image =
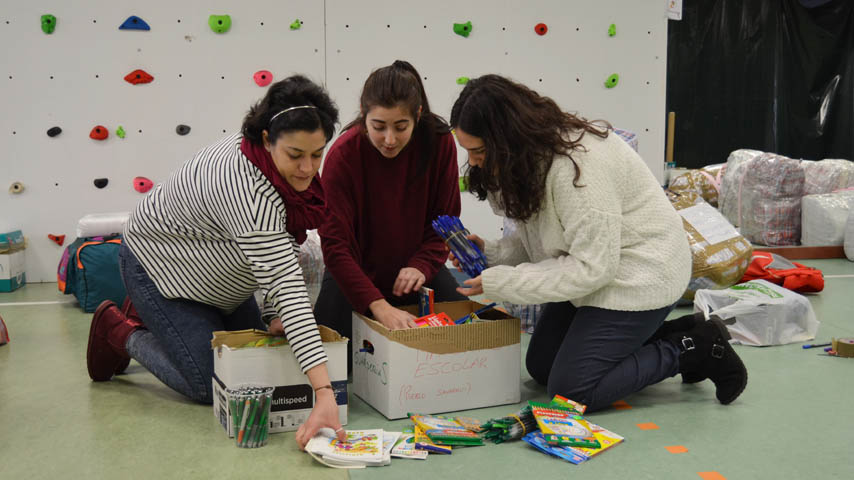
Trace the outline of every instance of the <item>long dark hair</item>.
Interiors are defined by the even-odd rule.
[[[488,192],[500,192],[500,201],[507,217],[523,221],[528,219],[540,209],[545,191],[545,181],[555,156],[567,156],[575,168],[574,186],[579,188],[580,168],[571,155],[573,151],[585,148],[579,143],[587,132],[602,138],[606,138],[611,127],[607,122],[592,122],[564,111],[551,99],[540,95],[523,85],[497,75],[485,75],[468,82],[453,106],[451,116],[451,126],[483,140],[485,148],[485,157],[482,167],[467,167],[469,189],[481,200],[486,199]]]
[[[311,132],[321,128],[324,132],[327,142],[332,138],[338,119],[338,110],[325,89],[302,75],[294,75],[271,85],[263,99],[251,107],[243,122],[242,131],[245,138],[251,142],[259,145],[263,143],[263,131],[267,129],[269,141],[274,144],[282,133],[294,131],[306,131]],[[314,108],[293,110],[277,117],[271,122],[272,117],[288,108],[305,105],[316,107]]]
[[[419,151],[416,175],[420,176],[426,171],[429,161],[437,154],[438,136],[449,132],[450,128],[445,120],[431,111],[425,90],[418,71],[408,61],[396,60],[393,64],[377,69],[370,74],[365,83],[360,98],[360,116],[344,127],[344,131],[359,125],[367,133],[366,116],[370,109],[377,106],[391,108],[400,105],[404,107],[416,122],[410,142],[415,142]],[[419,120],[419,106],[422,110]]]

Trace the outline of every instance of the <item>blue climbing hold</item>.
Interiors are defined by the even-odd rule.
[[[119,28],[123,30],[150,30],[150,26],[144,20],[137,16],[129,16]]]

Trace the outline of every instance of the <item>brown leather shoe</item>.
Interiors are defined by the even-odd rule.
[[[126,296],[121,308],[121,312],[125,316],[128,323],[136,328],[145,328],[129,296]],[[130,361],[130,356],[127,359],[122,361],[117,367],[114,373],[117,374],[122,374],[128,368]]]
[[[87,367],[90,378],[94,381],[105,381],[111,378],[119,366],[129,360],[125,345],[127,339],[137,328],[128,323],[125,316],[112,301],[106,300],[95,310],[90,328],[89,340],[87,348]]]

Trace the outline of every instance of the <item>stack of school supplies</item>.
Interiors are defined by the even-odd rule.
[[[415,448],[429,453],[446,454],[452,454],[452,446],[439,445],[432,441],[426,434],[420,426],[414,425],[413,427]]]
[[[426,459],[429,453],[427,450],[417,449],[415,441],[415,427],[413,426],[404,427],[404,428],[402,433],[393,447],[390,453],[391,457],[409,459],[417,459],[422,460]]]
[[[497,444],[520,439],[530,432],[536,431],[538,427],[530,406],[525,406],[518,413],[495,419],[490,419],[481,426],[485,431],[484,437],[489,440]]]
[[[466,238],[470,233],[462,224],[458,217],[442,215],[432,222],[432,226],[437,233],[445,242],[451,251],[458,260],[463,271],[472,278],[477,277],[482,271],[488,267],[485,255],[481,251],[474,243]]]
[[[238,348],[264,347],[272,347],[277,346],[284,345],[288,342],[285,337],[265,337],[258,340],[249,342]]]
[[[401,435],[401,432],[385,432],[381,429],[363,430],[350,430],[345,432],[347,438],[345,442],[340,442],[332,429],[323,428],[308,443],[305,448],[307,452],[320,463],[335,468],[364,468],[368,466],[382,466],[391,464],[391,451]]]
[[[554,403],[547,404],[529,401],[533,414],[546,442],[552,445],[563,446],[572,446],[594,448],[601,448],[600,442],[593,436],[589,423],[580,416],[576,410],[569,408],[564,408]]]
[[[263,446],[267,443],[269,424],[268,420],[271,406],[273,387],[242,387],[240,388],[226,390],[228,397],[236,445],[242,448],[254,448]]]
[[[448,317],[444,312],[440,312],[438,313],[432,313],[416,319],[415,322],[418,327],[427,327],[450,326],[454,326],[455,322]]]
[[[435,295],[434,290],[423,285],[418,292],[419,317],[421,317],[434,313]]]
[[[432,442],[438,445],[449,446],[472,446],[483,445],[483,439],[475,433],[467,429],[452,419],[439,416],[427,415],[410,415],[411,420],[427,435]]]
[[[538,449],[549,454],[563,459],[575,464],[588,460],[593,457],[623,441],[624,437],[612,432],[592,423],[588,423],[592,430],[593,436],[597,439],[601,446],[600,448],[591,448],[553,445],[548,443],[541,432],[533,432],[526,435],[523,440]]]

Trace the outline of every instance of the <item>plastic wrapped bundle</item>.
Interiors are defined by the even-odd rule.
[[[668,196],[671,202],[683,218],[683,226],[686,232],[692,253],[692,275],[688,288],[681,299],[686,302],[692,302],[696,291],[702,289],[714,290],[727,288],[738,283],[749,265],[752,253],[752,246],[723,216],[720,212],[702,200],[693,191],[686,194],[675,194],[671,192]]]
[[[717,207],[719,198],[720,183],[721,177],[717,177],[711,172],[716,171],[719,175],[723,169],[716,165],[714,170],[710,171],[705,168],[697,170],[689,170],[673,179],[667,188],[674,193],[695,192],[711,205]]]
[[[854,261],[854,207],[849,211],[849,215],[846,224],[844,243],[844,251],[846,256],[850,261]]]
[[[306,241],[300,246],[299,257],[299,263],[301,268],[311,304],[314,306],[320,291],[325,270],[320,242],[320,238],[316,230],[311,230],[307,232]]]
[[[842,191],[836,193],[813,195],[807,195],[802,198],[802,227],[801,244],[808,246],[839,246],[844,244],[846,223],[851,209],[854,205],[854,191]]]
[[[634,133],[626,130],[618,129],[614,129],[614,133],[621,137],[625,142],[637,152],[638,150],[638,142],[637,135]]]
[[[542,313],[543,305],[537,304],[527,305],[515,304],[508,302],[501,302],[509,314],[520,319],[522,330],[528,333],[532,333],[537,322]],[[503,226],[503,236],[506,237],[515,233],[518,227],[514,221],[504,217]]]
[[[724,216],[734,225],[738,227],[738,204],[739,186],[746,170],[744,167],[752,160],[764,152],[753,150],[741,149],[732,152],[727,159],[726,168],[723,174],[721,181],[719,200],[719,207]]]
[[[800,165],[800,161],[776,154],[765,153],[748,162],[738,188],[737,204],[739,223],[742,235],[752,242],[770,246],[789,245],[796,245],[800,242],[801,230],[801,199],[804,187],[804,172]]]
[[[822,194],[830,193],[837,190],[854,187],[854,162],[842,159],[826,159],[818,161],[803,161],[801,164],[805,174],[805,195]]]
[[[104,236],[123,233],[125,224],[126,224],[129,216],[129,212],[112,213],[90,214],[83,217],[78,221],[77,230],[77,238]]]

